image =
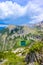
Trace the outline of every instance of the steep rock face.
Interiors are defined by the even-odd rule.
[[[40,53],[36,52],[32,52],[28,54],[27,53],[25,60],[25,61],[27,64],[28,65],[32,65],[30,64],[35,65],[34,63],[36,62],[40,65],[43,65],[43,52]],[[36,65],[37,65],[37,64],[36,63]]]

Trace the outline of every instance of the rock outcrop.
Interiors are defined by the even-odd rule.
[[[36,62],[40,65],[43,65],[43,53],[41,52],[42,53],[34,52],[30,52],[32,53],[28,53],[26,56],[25,61],[27,64],[28,65],[36,65],[33,63],[37,63]]]

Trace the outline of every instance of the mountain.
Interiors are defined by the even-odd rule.
[[[43,21],[41,21],[36,24],[33,25],[36,27],[43,27]]]
[[[42,31],[43,32],[43,21],[40,22],[36,24],[30,24],[29,26],[24,25],[24,26],[16,26],[16,25],[2,25],[2,26],[0,26],[0,30],[4,31],[5,30],[4,34],[6,32],[6,33],[9,32],[9,34],[12,34],[12,35],[14,34],[15,36],[17,35],[17,36],[23,36],[23,35],[26,36],[27,34],[31,33],[31,34],[37,34],[38,33],[38,31]],[[8,29],[8,30],[7,29]],[[6,30],[7,30],[7,31]]]
[[[5,27],[0,27],[0,40],[1,40],[0,43],[2,43],[2,45],[5,44],[5,47],[4,50],[9,50],[9,49],[12,49],[13,47],[19,47],[19,44],[21,40],[26,40],[27,43],[26,44],[27,44],[27,46],[30,44],[30,42],[32,42],[32,41],[42,41],[43,40],[43,24],[42,24],[42,21],[41,24],[40,23],[36,24],[33,27],[27,26],[26,25],[25,26],[15,26],[15,25],[8,25],[7,27],[5,26]],[[9,48],[7,48],[7,45]],[[28,41],[29,41],[29,44]],[[8,45],[9,45],[9,46]],[[3,49],[2,50],[3,50]]]
[[[0,31],[1,29],[2,31],[8,29],[9,30],[5,32],[10,32],[8,33],[13,35],[14,34],[18,36],[18,35],[22,35],[20,36],[28,34],[33,32],[34,33],[37,31],[35,29],[28,26],[19,26],[11,25],[7,25],[9,26],[6,26],[2,27],[4,26],[0,27]],[[2,30],[2,29],[3,29],[4,30]]]
[[[15,26],[15,25],[8,25],[7,27],[5,27],[4,28],[2,27],[0,28],[1,30],[0,31],[1,36],[0,37],[1,40],[3,40],[3,41],[1,41],[3,45],[3,43],[7,45],[9,44],[10,46],[9,48],[7,48],[8,50],[9,48],[13,48],[13,46],[15,46],[15,44],[19,44],[19,42],[20,40],[26,40],[29,41],[29,40],[33,40],[33,41],[41,41],[43,39],[43,31],[41,31],[39,27],[37,28],[37,25],[36,24],[34,28],[32,28],[28,26]],[[41,29],[43,30],[42,28]],[[29,43],[27,44],[28,45]],[[17,42],[18,41],[18,43]],[[11,44],[13,44],[11,45]],[[10,43],[10,44],[9,43]],[[17,45],[16,45],[17,46]],[[18,45],[19,46],[19,45]],[[12,47],[11,47],[12,46]],[[5,49],[6,49],[6,48]]]
[[[43,23],[42,21],[40,25],[40,23],[32,25],[34,24],[32,24],[29,26],[23,25],[25,26],[21,26],[9,25],[7,27],[5,26],[6,27],[1,26],[0,31],[0,64],[3,65],[43,65]],[[2,27],[2,31],[1,29]]]

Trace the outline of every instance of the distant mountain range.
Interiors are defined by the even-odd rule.
[[[43,29],[43,21],[40,22],[36,24],[30,24],[27,26],[28,25],[24,25],[24,27],[31,28],[42,27]],[[11,29],[12,28],[13,30],[13,27],[18,27],[14,25],[6,25],[5,23],[1,22],[0,23],[0,30],[1,30],[7,27],[7,26]],[[19,25],[19,27],[20,27],[20,26]]]
[[[1,30],[5,29],[5,27],[0,27],[0,31]]]

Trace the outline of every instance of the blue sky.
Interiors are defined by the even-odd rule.
[[[5,1],[3,2],[8,1],[16,2],[21,5],[24,6],[28,3],[29,0],[0,0],[1,2]]]
[[[21,25],[28,25],[30,23],[37,23],[43,20],[43,0],[0,0],[0,24],[8,24]]]

